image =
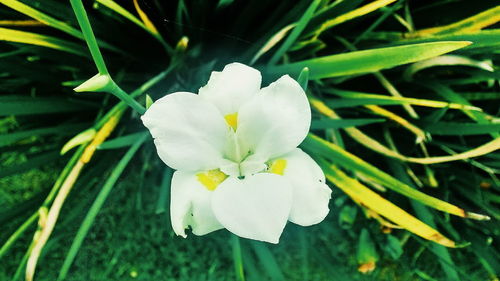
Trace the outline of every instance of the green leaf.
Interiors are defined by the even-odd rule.
[[[319,27],[317,31],[315,31],[317,37],[322,32],[342,23],[346,22],[365,15],[372,12],[391,4],[397,0],[376,0],[372,1],[365,5],[349,12],[342,14],[337,17],[330,19],[326,21]]]
[[[0,2],[5,5],[38,21],[80,39],[83,39],[83,34],[78,30],[65,22],[56,19],[17,0],[1,0]],[[117,52],[122,52],[114,47],[104,42],[99,42],[101,46],[110,50]]]
[[[437,123],[423,123],[423,129],[432,134],[437,135],[478,135],[485,134],[496,133],[500,132],[500,123],[492,124],[475,124],[469,123],[447,122],[441,122]]]
[[[284,281],[285,278],[277,262],[272,253],[263,242],[251,241],[254,250],[260,262],[271,279],[272,280],[280,281]]]
[[[28,137],[37,136],[42,136],[56,134],[60,136],[72,134],[79,131],[84,128],[88,127],[89,123],[79,123],[75,124],[66,124],[52,127],[32,129],[32,130],[19,131],[10,133],[4,135],[0,135],[0,147],[8,145],[14,142]]]
[[[0,116],[16,115],[17,116],[22,115],[45,114],[54,113],[75,112],[93,110],[97,107],[93,104],[84,102],[72,101],[64,99],[48,98],[37,98],[18,96],[5,96],[0,98]]]
[[[166,43],[159,33],[155,32],[136,17],[124,8],[112,0],[97,0],[97,2],[105,6],[111,10],[115,12],[126,19],[130,21],[150,34],[159,41],[168,53],[172,53],[173,49]]]
[[[374,166],[368,163],[362,159],[348,152],[334,144],[326,141],[310,133],[301,146],[306,150],[322,156],[335,163],[347,169],[361,173],[375,182],[395,191],[403,195],[418,201],[424,204],[439,210],[462,217],[468,217],[482,219],[489,219],[489,217],[479,215],[467,212],[456,206],[426,194],[414,189]]]
[[[378,259],[378,255],[376,250],[375,245],[370,236],[369,232],[364,228],[363,228],[359,236],[357,255],[357,260],[358,264],[373,263],[374,263],[379,260]]]
[[[394,236],[390,234],[386,235],[386,242],[383,248],[384,251],[389,254],[390,257],[395,260],[399,259],[403,253],[403,250],[401,241]],[[446,248],[442,247],[443,248],[445,249]]]
[[[437,42],[417,44],[385,48],[373,49],[328,56],[311,59],[288,64],[267,67],[266,70],[269,74],[277,76],[283,74],[289,74],[296,77],[304,67],[310,68],[310,79],[318,79],[350,75],[369,73],[393,67],[426,59],[444,54],[462,48],[471,44],[470,42],[460,41],[445,41],[443,42]]]
[[[245,281],[245,276],[243,262],[241,248],[240,241],[239,237],[233,234],[231,234],[231,241],[233,252],[233,256],[235,272],[238,281]]]
[[[99,145],[98,148],[100,150],[117,149],[130,146],[137,142],[140,138],[141,139],[145,132],[137,132],[139,133],[135,133],[123,136],[113,139],[107,141]]]
[[[171,182],[172,176],[174,171],[170,168],[166,167],[164,172],[162,176],[162,181],[160,185],[160,191],[157,202],[155,212],[156,214],[160,214],[166,212],[167,212],[169,203],[170,192]]]
[[[356,127],[376,123],[385,122],[385,119],[322,119],[318,120],[312,120],[311,126],[311,130],[316,130],[333,128],[337,129],[341,128]]]
[[[270,59],[269,64],[275,64],[288,50],[297,39],[300,35],[307,25],[317,7],[320,4],[321,0],[314,0],[307,9],[302,16],[295,26],[290,34],[282,45],[278,49]]]
[[[0,28],[0,40],[5,41],[28,44],[50,48],[66,52],[85,57],[88,56],[87,52],[79,45],[71,42],[54,37],[28,32],[5,28]]]
[[[144,141],[146,140],[147,134],[143,133],[141,138],[137,140],[133,146],[129,149],[121,159],[113,170],[111,174],[107,179],[97,197],[90,208],[80,227],[61,268],[57,280],[64,280],[69,270],[71,265],[83,242],[95,219],[106,200],[109,194],[124,170]]]
[[[88,142],[92,140],[95,136],[97,132],[94,128],[89,128],[89,129],[82,131],[78,134],[65,143],[65,144],[61,149],[60,154],[63,155],[67,152],[73,148],[77,146]]]
[[[56,150],[51,152],[48,152],[29,158],[27,162],[13,166],[2,167],[0,171],[0,178],[15,174],[21,173],[54,161],[59,158],[59,154]]]
[[[308,84],[309,80],[309,70],[307,67],[303,69],[302,70],[299,75],[297,79],[297,81],[304,91],[308,90],[307,89]]]
[[[147,110],[154,102],[150,96],[146,94],[146,97],[145,106]]]
[[[368,36],[365,38],[395,41],[389,44],[393,46],[428,42],[445,41],[469,41],[474,44],[465,47],[462,51],[473,52],[483,52],[485,53],[498,52],[500,44],[500,29],[487,29],[479,31],[458,33],[459,34],[434,35],[423,38],[411,39],[401,38],[399,33],[372,33],[372,36]]]
[[[354,225],[358,211],[359,208],[355,206],[350,205],[346,205],[344,206],[343,206],[339,213],[338,220],[338,222],[341,228],[345,229],[349,229]]]
[[[350,91],[333,88],[329,88],[325,92],[339,96],[347,99],[348,100],[342,99],[327,103],[333,107],[344,107],[348,105],[352,106],[355,105],[369,105],[373,104],[382,105],[409,104],[411,105],[428,107],[439,108],[464,109],[477,111],[481,111],[481,109],[471,105],[465,101],[465,103],[461,103],[462,100],[456,100],[457,103],[452,103],[440,101],[424,99],[410,98],[394,96],[390,96],[367,93],[354,91]],[[365,103],[357,103],[349,99],[359,99],[359,101]]]
[[[106,64],[100,51],[93,31],[91,26],[85,9],[81,0],[70,0],[70,2],[83,34],[84,38],[87,43],[89,50],[100,75],[108,75],[108,72]],[[98,75],[94,76],[97,77]]]
[[[259,50],[253,57],[249,65],[253,65],[260,57],[271,49],[280,42],[293,27],[295,27],[295,24],[290,24],[284,27],[272,36]]]
[[[443,270],[450,281],[455,280],[460,280],[457,272],[455,269],[456,267],[447,248],[436,244],[429,245],[433,250],[435,254],[439,257],[439,261]],[[432,213],[427,207],[423,205],[418,202],[412,201],[411,204],[416,213],[417,217],[430,226],[436,229],[436,224]],[[390,162],[389,164],[392,170],[401,181],[407,184],[413,188],[415,188],[410,179],[403,166],[398,163]]]

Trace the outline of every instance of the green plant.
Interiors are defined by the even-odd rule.
[[[68,274],[102,208],[106,205],[117,186],[126,166],[140,187],[128,200],[135,200],[137,213],[147,219],[149,212],[165,212],[168,208],[170,170],[157,160],[145,129],[138,118],[145,110],[147,97],[155,99],[180,89],[194,91],[206,82],[209,72],[233,61],[252,64],[263,72],[267,82],[282,74],[289,74],[306,87],[314,113],[311,134],[301,146],[320,162],[335,193],[330,218],[315,229],[296,230],[292,226],[289,234],[300,242],[296,248],[290,240],[271,250],[265,244],[235,239],[226,245],[222,238],[206,238],[226,247],[232,246],[235,271],[222,266],[228,273],[220,275],[211,271],[199,278],[253,280],[324,280],[330,276],[342,280],[348,274],[334,254],[345,255],[353,248],[347,241],[355,241],[380,263],[387,262],[372,273],[380,279],[391,280],[390,263],[395,260],[405,261],[396,273],[410,267],[410,274],[397,277],[403,280],[421,279],[474,280],[498,278],[500,268],[498,251],[499,187],[499,161],[498,87],[499,7],[492,2],[440,1],[428,5],[391,0],[364,1],[284,1],[273,3],[226,1],[178,1],[162,4],[158,1],[126,1],[98,0],[84,8],[80,0],[70,0],[71,4],[52,0],[0,0],[2,13],[8,20],[0,21],[0,74],[3,78],[1,87],[6,95],[0,96],[0,160],[0,200],[7,202],[1,208],[0,221],[6,225],[0,250],[0,260],[23,250],[25,256],[16,255],[14,272],[7,266],[0,268],[8,278],[16,279],[26,272],[26,279],[31,280],[44,253],[61,244],[61,261],[43,273],[47,265],[37,268],[48,280],[72,280]],[[23,198],[9,187],[13,178],[27,171],[39,171],[48,161],[54,161],[50,173],[57,167],[61,171],[51,190],[45,187],[51,178]],[[148,191],[157,194],[156,210],[144,206],[147,185],[160,187]],[[286,248],[297,250],[298,259],[286,258]],[[351,211],[353,203],[359,205],[365,218]],[[132,245],[115,245],[117,255]],[[379,226],[395,235],[389,236],[379,231]],[[438,257],[439,269],[429,261]],[[480,222],[469,219],[486,220],[490,216],[494,222]],[[350,272],[351,279],[366,278]],[[171,276],[185,276],[180,269]],[[464,248],[450,250],[440,245]],[[168,232],[170,225],[157,226]],[[70,245],[60,242],[63,238],[71,241]],[[66,234],[59,224],[71,230]]]

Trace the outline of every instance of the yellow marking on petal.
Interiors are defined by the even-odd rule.
[[[270,164],[269,171],[271,173],[282,175],[284,174],[284,171],[287,165],[287,161],[284,159],[277,159]]]
[[[228,176],[224,173],[219,170],[220,169],[214,169],[216,170],[211,170],[209,171],[196,174],[198,181],[204,185],[207,189],[211,191],[215,190],[217,186],[225,180]]]
[[[236,131],[237,127],[237,120],[238,114],[236,113],[232,113],[234,114],[228,114],[224,116],[225,119],[228,125],[233,128],[234,131]]]

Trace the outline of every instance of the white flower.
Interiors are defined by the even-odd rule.
[[[320,223],[329,212],[328,203],[332,192],[325,183],[324,173],[312,158],[297,147],[307,135],[311,120],[310,108],[306,95],[298,83],[287,75],[262,89],[260,71],[239,63],[233,63],[226,66],[222,72],[212,72],[208,84],[200,89],[198,94],[183,92],[172,93],[154,102],[141,119],[151,132],[160,158],[169,166],[177,170],[173,176],[171,186],[171,222],[176,234],[186,237],[185,229],[191,227],[193,234],[202,235],[224,228],[239,236],[277,244],[287,221],[306,226]]]

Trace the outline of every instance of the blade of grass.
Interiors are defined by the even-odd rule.
[[[418,83],[422,86],[432,90],[438,95],[449,101],[457,103],[465,104],[466,105],[471,105],[465,98],[454,92],[451,88],[444,85],[435,81],[426,80],[426,83]],[[466,109],[462,109],[462,112],[480,124],[490,124],[490,118],[484,113],[475,111],[471,111]],[[495,133],[491,133],[492,137],[500,137],[500,133]]]
[[[138,133],[134,133],[109,140],[99,145],[97,149],[101,150],[116,149],[131,146],[143,136],[144,132],[136,132]]]
[[[351,52],[343,54],[331,55],[282,65],[272,66],[267,66],[266,71],[270,74],[276,76],[287,73],[296,78],[304,66],[310,68],[310,79],[317,79],[368,73],[426,59],[444,54],[462,48],[471,44],[470,42],[457,41],[453,42],[436,42],[375,49]]]
[[[365,134],[361,131],[355,128],[345,128],[344,130],[356,141],[366,147],[383,155],[404,161],[422,164],[431,164],[447,162],[467,159],[484,155],[500,149],[500,137],[473,149],[457,154],[446,156],[440,156],[420,158],[410,157],[401,154],[381,144],[381,143]],[[321,101],[311,97],[310,102],[313,108],[327,117],[334,119],[338,119],[340,118],[333,110],[329,108]]]
[[[493,53],[498,50],[500,43],[498,39],[500,35],[500,29],[487,29],[485,30],[470,32],[463,32],[456,34],[433,35],[422,38],[413,38],[409,39],[405,38],[403,34],[399,33],[375,32],[370,35],[366,36],[366,39],[375,39],[391,41],[390,45],[402,45],[420,43],[442,41],[468,41],[474,44],[464,47],[463,52],[469,51],[472,52],[484,52],[485,50]]]
[[[338,16],[332,19],[325,21],[318,29],[314,31],[315,37],[317,37],[323,32],[335,26],[348,21],[362,16],[377,10],[390,4],[397,0],[377,0],[356,9]]]
[[[260,57],[271,49],[281,41],[289,32],[291,30],[295,27],[295,24],[289,24],[281,29],[271,37],[270,38],[259,50],[253,57],[249,65],[253,65]]]
[[[494,124],[473,124],[469,123],[449,122],[441,122],[437,123],[426,123],[422,126],[428,132],[435,135],[477,135],[495,133],[500,132],[500,123]]]
[[[18,227],[14,233],[10,236],[0,249],[0,259],[3,257],[12,246],[20,237],[27,229],[30,226],[35,222],[38,216],[36,213],[30,216],[22,225]]]
[[[44,247],[51,235],[57,221],[61,208],[84,166],[90,161],[98,145],[104,141],[111,133],[119,122],[122,112],[120,111],[106,122],[98,132],[92,142],[87,145],[80,157],[66,177],[58,190],[51,206],[45,218],[41,217],[39,219],[39,225],[40,229],[36,232],[33,241],[34,243],[27,262],[25,277],[27,281],[32,281],[34,277],[36,266],[41,253]],[[43,206],[39,211],[43,210],[47,210],[47,207]]]
[[[235,273],[237,280],[241,281],[245,281],[245,276],[243,262],[242,258],[241,247],[239,237],[233,234],[231,234],[231,241],[233,253],[233,259],[234,263]]]
[[[495,24],[500,21],[500,5],[482,12],[475,15],[451,24],[419,30],[415,32],[407,34],[406,37],[414,38],[415,37],[427,37],[431,35],[449,34],[471,32],[480,30],[484,28]]]
[[[276,260],[275,260],[274,256],[264,243],[255,241],[251,241],[251,244],[260,262],[264,268],[268,275],[272,280],[283,281],[285,280],[285,278]]]
[[[45,152],[33,157],[29,158],[29,161],[24,163],[11,166],[3,167],[0,171],[0,178],[6,177],[15,174],[21,173],[54,161],[59,158],[58,152],[53,151]]]
[[[0,26],[43,26],[46,24],[39,22],[41,21],[33,20],[0,20]]]
[[[36,20],[40,23],[45,24],[68,34],[75,37],[80,39],[84,39],[81,32],[70,25],[62,21],[60,21],[48,15],[25,4],[19,1],[15,0],[0,0],[0,4],[1,3]],[[99,42],[100,45],[105,48],[116,52],[123,53],[122,51],[104,42],[100,41]]]
[[[24,31],[14,30],[15,29],[0,28],[0,40],[4,41],[20,43],[28,44],[50,48],[85,57],[88,55],[83,48],[79,45],[71,42],[54,37]]]
[[[57,280],[64,280],[82,244],[96,217],[106,200],[109,194],[124,170],[137,151],[149,135],[143,132],[140,138],[132,145],[113,170],[111,174],[107,179],[97,197],[94,201],[82,223],[75,237],[62,266],[58,276]]]
[[[481,111],[481,109],[477,107],[473,106],[469,104],[462,104],[457,101],[459,103],[452,103],[432,100],[411,98],[390,96],[381,95],[361,92],[343,90],[334,88],[330,88],[325,90],[326,93],[334,94],[338,96],[351,99],[370,100],[376,100],[394,102],[393,104],[409,104],[419,106],[438,108],[463,109],[478,111]]]
[[[156,30],[156,28],[152,29],[145,24],[131,13],[115,2],[111,0],[95,0],[99,3],[105,6],[138,26],[153,36],[157,40],[158,40],[168,53],[170,54],[174,53],[172,47],[167,44],[162,37]]]
[[[490,61],[479,61],[471,59],[467,57],[454,55],[444,55],[437,57],[415,63],[408,67],[403,75],[404,78],[409,81],[413,75],[418,72],[425,69],[437,66],[454,66],[458,65],[474,67],[482,69],[490,72],[494,72],[493,68]]]
[[[22,96],[4,96],[0,98],[0,116],[7,116],[12,115],[19,116],[41,114],[61,113],[85,111],[90,110],[94,110],[98,107],[93,104],[57,98],[41,98]]]
[[[167,210],[170,194],[171,181],[173,174],[174,171],[170,168],[165,168],[165,170],[162,176],[162,181],[160,185],[160,192],[158,198],[157,204],[156,205],[155,214],[160,214],[166,212],[167,212]]]
[[[351,197],[359,201],[365,206],[411,232],[426,239],[448,247],[456,247],[455,242],[447,238],[436,230],[414,217],[405,211],[379,195],[360,183],[356,180],[351,178],[335,166],[327,164],[324,160],[320,162],[320,164],[325,172],[326,178]]]
[[[145,27],[147,28],[149,32],[158,36],[159,34],[158,30],[156,28],[147,15],[141,8],[137,0],[133,0],[133,3],[136,10]]]
[[[283,56],[294,43],[298,38],[307,25],[321,1],[322,0],[313,0],[300,19],[296,24],[291,33],[284,42],[273,55],[269,61],[270,65],[276,64],[279,59]]]
[[[488,219],[490,217],[468,212],[456,206],[431,196],[427,195],[412,188],[372,165],[360,158],[350,153],[336,145],[320,138],[310,133],[302,145],[304,149],[315,154],[321,155],[330,161],[345,168],[362,174],[373,181],[399,193],[431,207],[457,216],[481,220]]]
[[[367,108],[375,114],[381,116],[385,117],[397,123],[409,131],[416,135],[417,139],[416,138],[416,143],[419,143],[428,139],[427,135],[423,130],[416,126],[411,123],[405,119],[394,113],[381,107],[373,105],[366,105],[365,107]]]
[[[333,128],[337,129],[342,128],[355,127],[367,125],[376,123],[385,122],[385,119],[335,119],[337,120],[331,119],[322,119],[318,120],[312,120],[311,125],[311,130],[319,130]]]
[[[389,80],[379,71],[378,71],[373,73],[373,74],[381,84],[392,96],[397,97],[404,97]],[[415,110],[414,111],[413,107],[407,104],[403,104],[403,107],[410,116],[415,119],[419,119],[419,117]],[[357,48],[352,44],[348,41],[343,38],[339,37],[336,38],[351,51],[357,51]],[[416,132],[415,128],[409,127],[407,128],[411,130],[410,131]],[[422,137],[418,137],[418,138],[423,139]],[[400,120],[401,119],[396,118],[396,119]]]
[[[449,252],[446,248],[439,245],[433,244],[430,246],[439,257],[438,261],[440,262],[441,267],[447,276],[447,280],[460,280],[459,276],[455,268],[456,266],[453,261]],[[427,224],[432,228],[436,228],[436,223],[435,223],[433,215],[428,208],[418,202],[412,200],[410,202],[412,206],[416,213],[417,217]],[[401,164],[390,161],[389,164],[398,179],[412,187],[415,188],[411,183]]]
[[[52,127],[32,129],[33,130],[28,130],[12,132],[4,135],[0,135],[0,147],[8,145],[12,143],[28,137],[39,136],[51,135],[56,134],[61,136],[77,132],[86,127],[88,127],[88,123],[77,123],[75,124],[65,124]]]

